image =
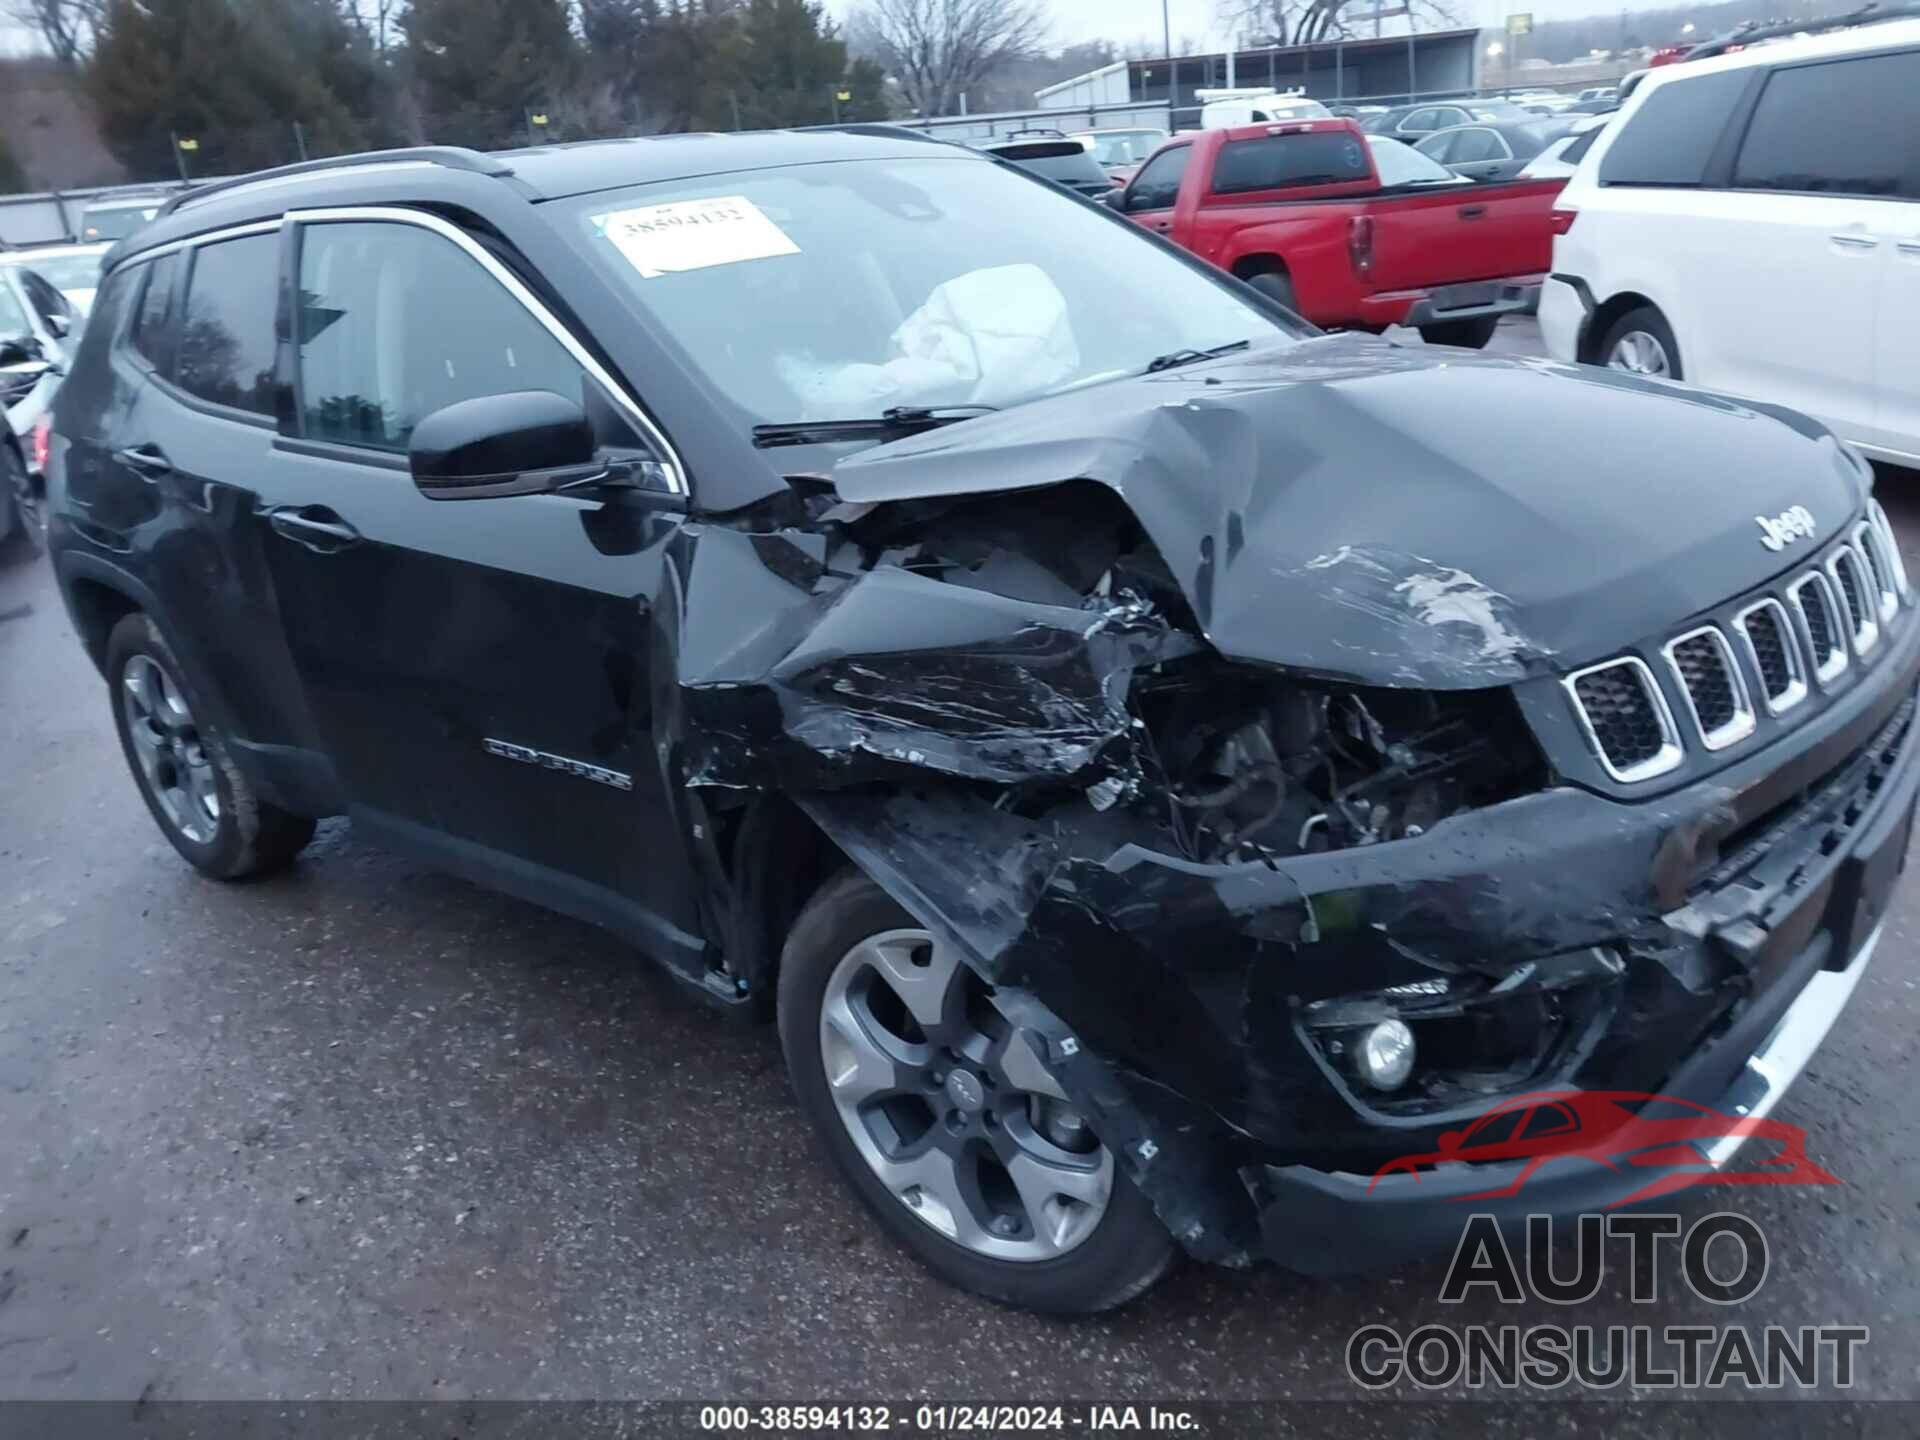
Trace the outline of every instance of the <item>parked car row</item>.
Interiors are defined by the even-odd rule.
[[[102,244],[0,251],[0,547],[33,549],[43,523],[41,502],[53,399],[68,368],[97,283]]]

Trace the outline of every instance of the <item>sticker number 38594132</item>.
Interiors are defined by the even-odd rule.
[[[799,248],[767,215],[745,197],[727,195],[609,212],[591,217],[594,224],[643,278],[745,261],[800,253]]]

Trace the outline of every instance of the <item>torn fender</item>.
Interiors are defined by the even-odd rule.
[[[758,535],[688,526],[674,559],[687,594],[679,612],[691,617],[676,642],[679,772],[691,787],[813,789],[927,772],[990,783],[1130,779],[1128,686],[1137,667],[1197,648],[1135,597],[1096,597],[1077,607],[1018,599],[887,564],[845,575],[827,569],[821,536],[798,532]]]

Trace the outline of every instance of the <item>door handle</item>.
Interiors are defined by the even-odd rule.
[[[1900,254],[1920,257],[1920,239],[1900,240],[1895,243]]]
[[[1843,248],[1864,251],[1876,249],[1881,241],[1876,237],[1853,232],[1834,232],[1829,237],[1834,244]]]
[[[361,537],[358,531],[327,507],[315,505],[302,507],[280,507],[267,512],[268,522],[276,533],[317,553],[325,554],[343,549],[359,541]]]
[[[1483,205],[1470,205],[1461,207],[1458,213],[1462,220],[1473,220],[1483,218],[1487,212],[1487,207]]]
[[[162,450],[156,445],[149,443],[134,447],[121,449],[114,452],[113,458],[119,463],[134,471],[147,481],[156,481],[171,473],[174,469]]]
[[[1172,225],[1172,221],[1154,221],[1151,226],[1157,231],[1164,232],[1170,231]]]

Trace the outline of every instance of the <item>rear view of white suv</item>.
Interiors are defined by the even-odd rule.
[[[1806,411],[1876,458],[1920,466],[1920,20],[1899,19],[1745,49],[1652,72],[1582,161],[1558,200],[1553,270],[1543,289],[1539,324],[1553,356],[1660,375]]]

